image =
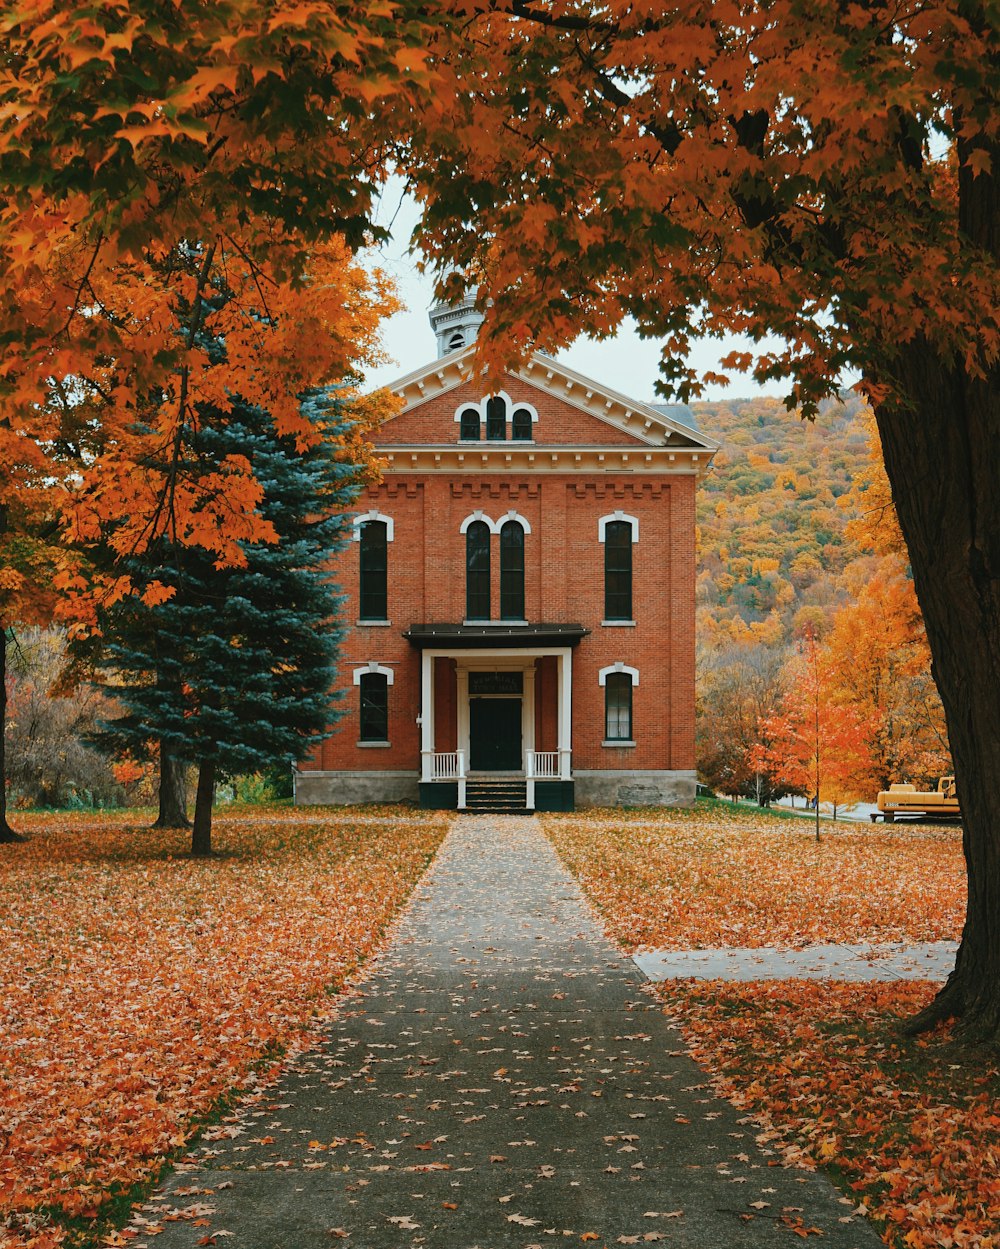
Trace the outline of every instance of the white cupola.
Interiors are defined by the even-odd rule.
[[[481,313],[476,310],[475,304],[477,288],[472,288],[460,302],[452,304],[438,304],[431,308],[428,315],[431,326],[437,338],[439,358],[471,345],[475,341],[480,326],[484,319]]]

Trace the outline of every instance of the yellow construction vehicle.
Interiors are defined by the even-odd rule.
[[[911,815],[931,818],[938,817],[957,818],[961,815],[955,787],[954,776],[940,777],[936,791],[919,791],[913,784],[901,783],[891,784],[889,790],[880,792],[877,797],[878,812],[872,812],[870,818],[873,823],[881,816],[885,822],[893,822],[897,815]]]

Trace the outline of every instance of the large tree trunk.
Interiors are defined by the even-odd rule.
[[[7,819],[5,731],[6,727],[7,703],[6,681],[7,635],[6,629],[0,623],[0,844],[7,844],[23,842],[24,838],[15,832],[10,826]]]
[[[199,769],[192,837],[191,853],[195,856],[207,856],[211,854],[211,828],[215,778],[215,761],[201,761]]]
[[[916,343],[901,350],[891,369],[903,399],[879,404],[876,412],[886,465],[924,619],[933,660],[933,671],[944,705],[963,820],[963,840],[969,887],[967,915],[954,971],[932,1005],[912,1022],[915,1031],[946,1017],[959,1017],[961,1032],[973,1040],[1000,1041],[1000,372],[982,380],[940,360],[926,343]]]
[[[178,829],[191,827],[187,814],[186,763],[172,755],[161,741],[159,760],[159,774],[158,817],[153,826],[155,828]]]

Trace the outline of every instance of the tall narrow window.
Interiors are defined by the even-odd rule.
[[[486,432],[488,440],[506,440],[506,404],[503,398],[494,396],[487,400],[486,421]]]
[[[462,410],[460,417],[460,440],[481,440],[481,419],[479,410],[473,406]]]
[[[359,613],[362,620],[387,620],[387,527],[385,521],[367,520],[360,526],[360,578]]]
[[[500,617],[505,620],[524,620],[524,529],[519,522],[510,519],[500,529]]]
[[[627,521],[608,522],[605,528],[605,620],[632,620],[632,524]]]
[[[527,408],[516,408],[512,417],[512,440],[527,441],[532,441],[532,414]]]
[[[469,525],[466,534],[467,557],[466,572],[466,589],[467,595],[466,618],[470,620],[490,620],[490,528],[484,521],[476,521]]]
[[[633,680],[630,673],[614,672],[607,675],[605,681],[605,738],[609,741],[629,741],[633,738],[632,719],[632,702]]]
[[[364,673],[360,678],[359,740],[365,742],[377,741],[382,742],[388,740],[388,681],[385,673]]]

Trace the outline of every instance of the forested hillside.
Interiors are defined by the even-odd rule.
[[[842,402],[825,404],[815,423],[802,422],[777,400],[760,398],[696,405],[698,426],[722,445],[698,492],[699,562],[697,594],[699,629],[699,770],[704,780],[721,791],[750,793],[764,800],[784,791],[813,793],[818,753],[821,796],[839,801],[869,796],[894,780],[929,781],[950,768],[942,714],[929,674],[929,655],[869,412],[855,396],[846,394]]]
[[[844,597],[843,576],[846,566],[863,554],[856,539],[847,537],[847,523],[859,510],[851,504],[853,487],[870,465],[869,436],[860,401],[851,395],[841,404],[827,403],[814,424],[787,412],[780,400],[763,398],[697,405],[698,426],[722,445],[700,487],[698,509],[699,545],[698,600],[704,639],[711,640],[734,624],[760,624],[771,618],[770,638],[790,633],[796,616],[804,606],[828,611]]]

